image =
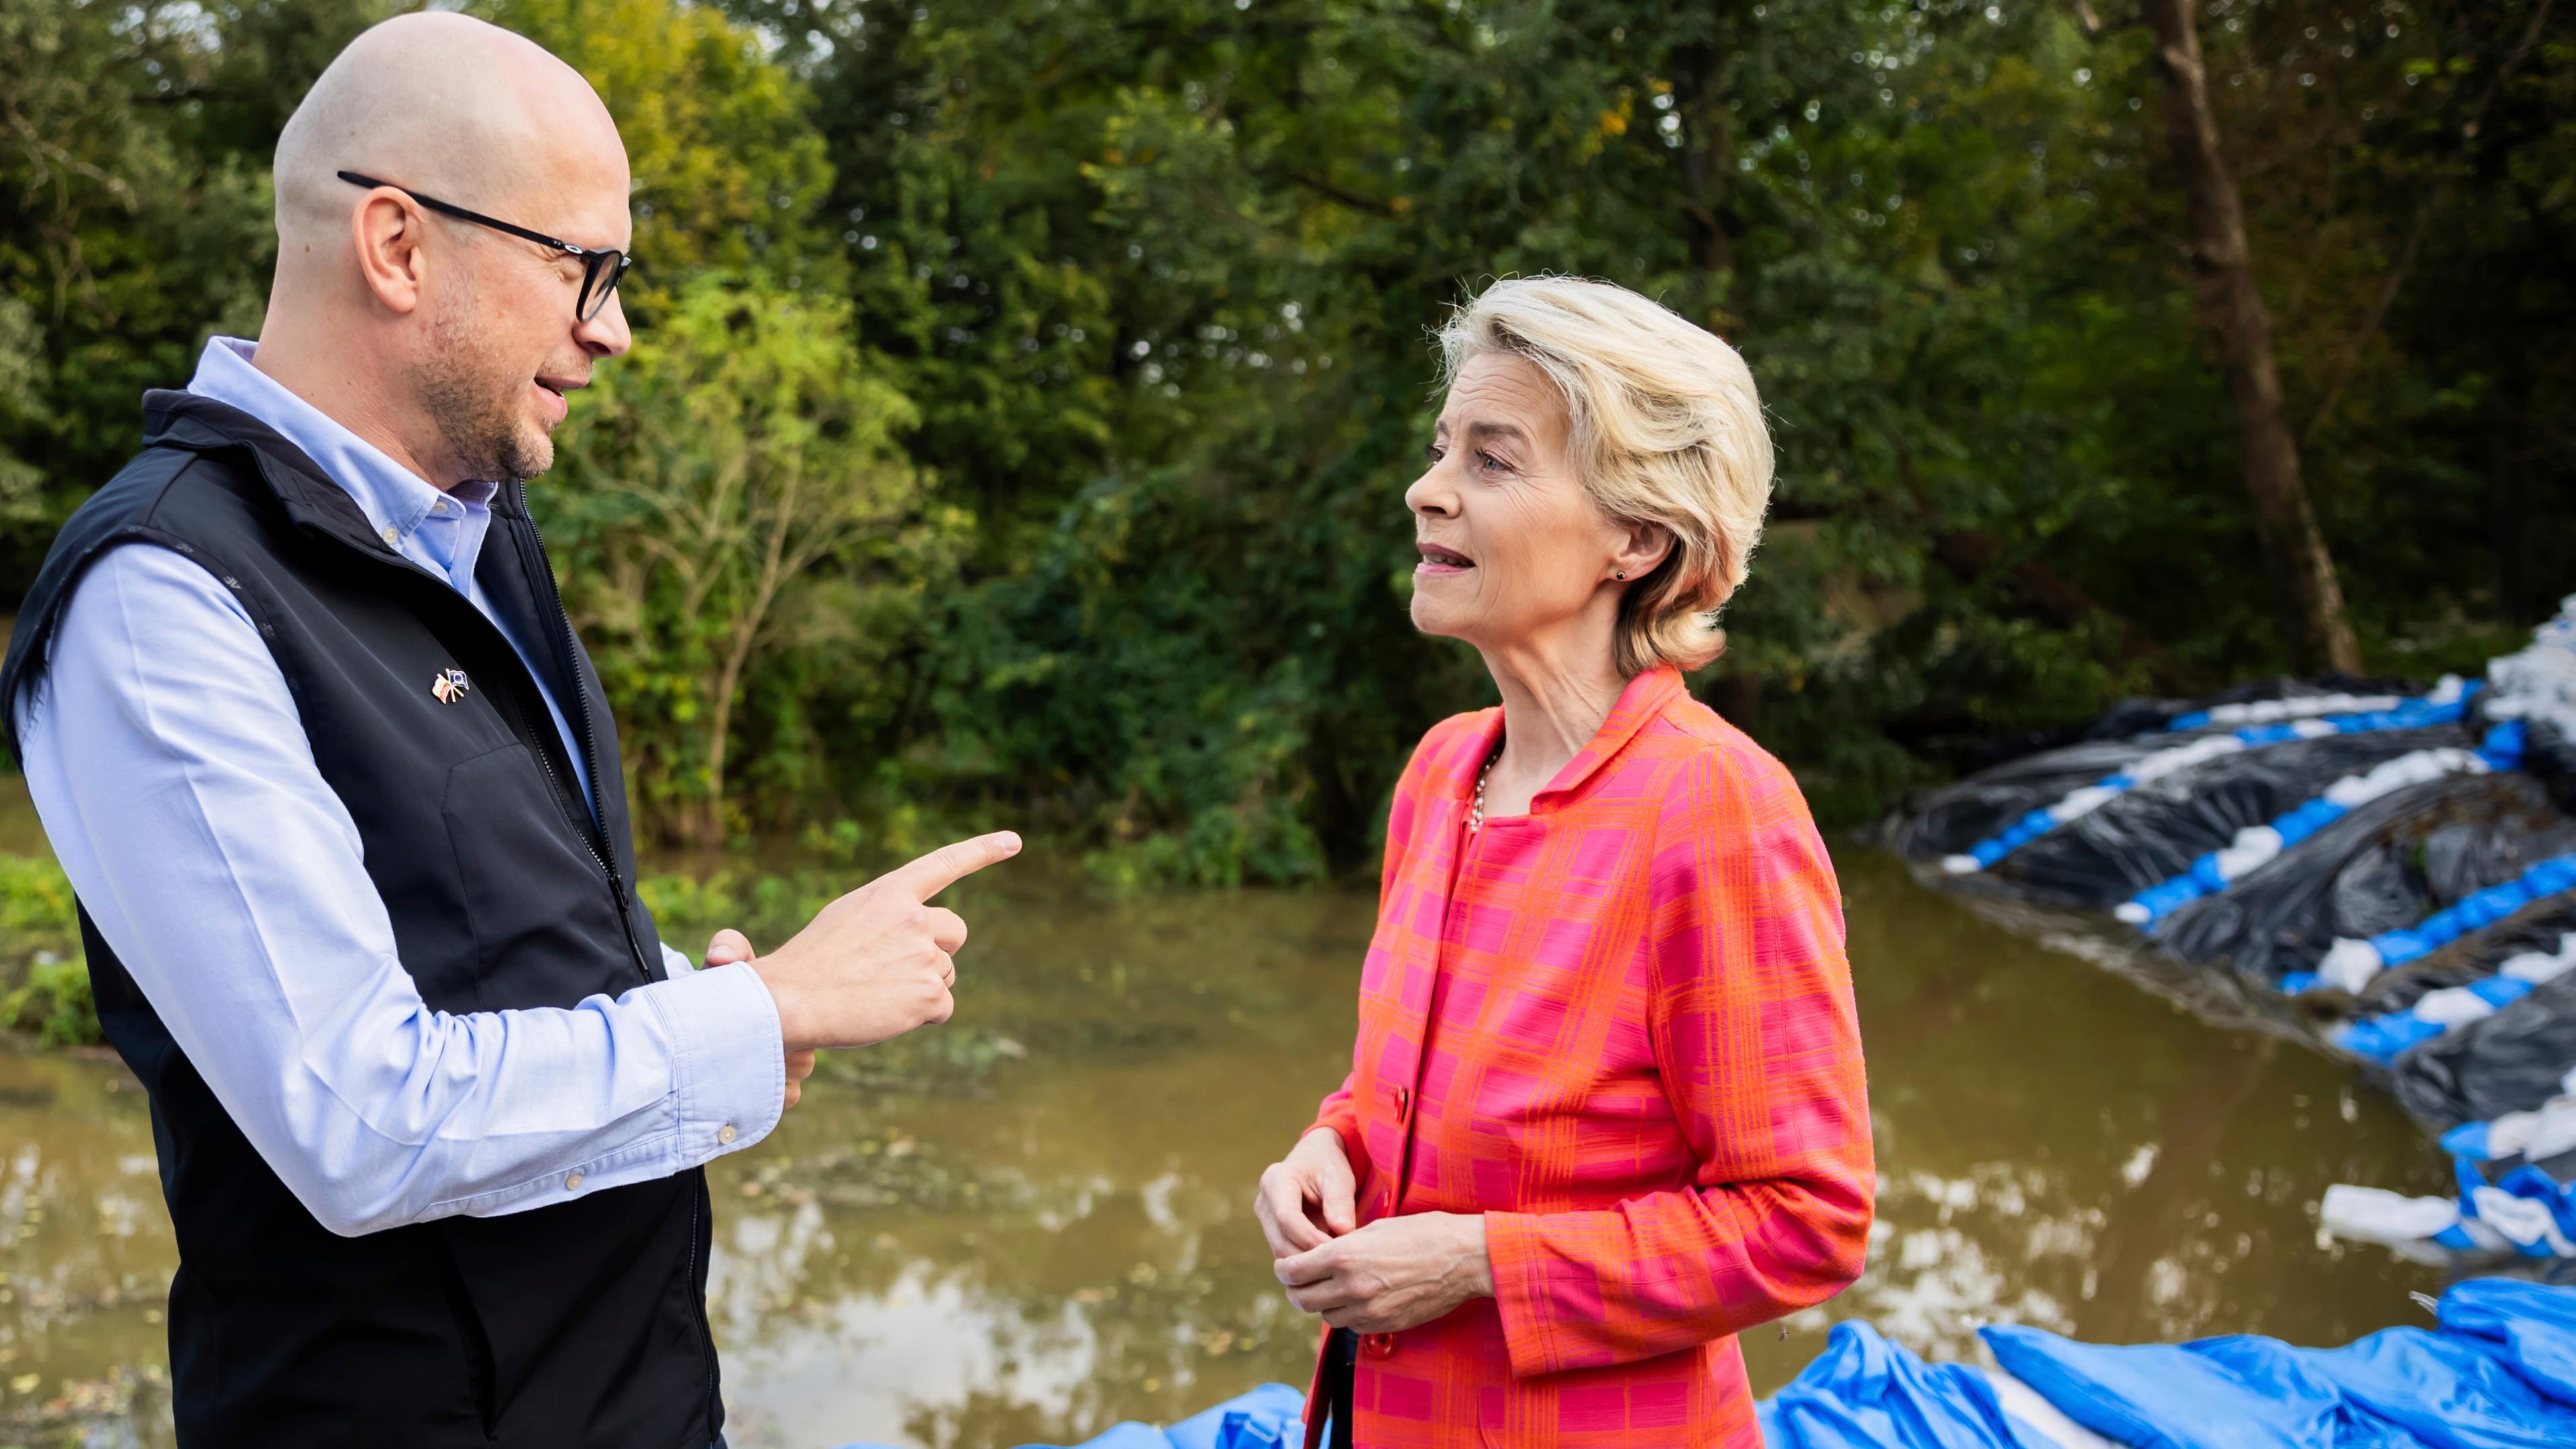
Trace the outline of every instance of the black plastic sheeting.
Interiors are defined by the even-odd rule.
[[[2445,777],[2365,803],[2222,892],[2187,905],[2163,922],[2157,938],[2171,953],[2194,962],[2224,962],[2266,986],[2295,971],[2311,970],[2337,937],[2365,938],[2410,926],[2470,894],[2512,879],[2542,860],[2576,849],[2576,820],[2557,810],[2539,780],[2516,772]]]
[[[1898,819],[1891,833],[1890,845],[1908,858],[1936,860],[1990,836],[2023,815],[2123,769],[2153,751],[2188,742],[2189,735],[2156,734],[2142,738],[2087,741],[2033,755],[1990,769],[1930,796]]]
[[[2576,743],[2541,719],[2527,722],[2522,769],[2442,775],[2362,803],[2220,891],[2183,905],[2142,934],[2107,917],[2108,908],[2191,869],[2197,860],[2383,762],[2434,748],[2476,749],[2494,723],[2478,697],[2459,724],[2341,735],[2254,747],[2161,775],[2026,843],[1982,871],[1950,876],[1940,862],[2148,755],[2213,734],[2165,729],[2176,715],[2230,701],[2335,692],[2421,694],[2420,684],[2340,680],[2299,687],[2273,682],[2202,701],[2134,701],[2054,736],[2062,742],[2006,761],[1918,801],[1881,834],[1931,884],[1961,894],[2017,929],[2055,931],[2074,924],[2087,954],[2220,1018],[2292,1035],[2328,1052],[2343,1020],[2404,1010],[2428,992],[2482,980],[2520,952],[2552,949],[2576,924],[2576,898],[2554,897],[2377,976],[2357,995],[2327,989],[2284,995],[2282,977],[2312,970],[2336,940],[2410,928],[2467,896],[2518,877],[2536,863],[2576,851]],[[2555,1096],[2576,1057],[2576,973],[2409,1050],[2386,1073],[2404,1106],[2437,1129],[2535,1107]]]
[[[2354,1004],[2361,1013],[2380,1014],[2407,1009],[2427,993],[2491,977],[2505,961],[2528,951],[2554,952],[2565,934],[2576,931],[2576,898],[2556,898],[2540,902],[2484,931],[2474,933],[2419,960],[2382,971],[2357,997]]]
[[[1982,874],[1991,884],[2039,899],[2105,908],[2191,868],[2197,857],[2228,845],[2240,830],[2267,823],[2313,798],[2329,783],[2404,754],[2460,742],[2457,725],[2427,729],[2344,735],[2250,749],[2136,786],[2122,796],[2022,847]],[[2196,737],[2167,737],[2167,748]]]
[[[2576,1059],[2576,974],[2550,981],[2494,1015],[2460,1027],[2401,1056],[2391,1071],[2391,1085],[2402,1104],[2420,1118],[2444,1128],[2464,1122],[2489,1121],[2505,1113],[2533,1109],[2560,1093],[2560,1082]]]
[[[2542,781],[2559,807],[2571,814],[2576,814],[2576,739],[2545,721],[2529,721],[2528,725],[2523,768]]]

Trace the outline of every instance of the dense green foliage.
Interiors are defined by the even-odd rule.
[[[2062,722],[2130,691],[2191,692],[2280,666],[2225,396],[2193,322],[2148,39],[2125,2],[1261,0],[491,0],[474,8],[552,45],[600,85],[636,158],[638,351],[577,407],[557,474],[538,487],[572,600],[613,684],[648,818],[678,838],[827,828],[894,849],[950,819],[1005,817],[1057,832],[1118,881],[1296,880],[1365,862],[1389,780],[1425,724],[1484,696],[1474,658],[1405,625],[1410,533],[1400,502],[1436,404],[1425,330],[1484,277],[1572,271],[1639,287],[1739,345],[1764,389],[1782,460],[1774,524],[1700,692],[1798,768],[1822,814],[1855,819],[1944,767],[1962,741]],[[2409,674],[2474,661],[2576,582],[2576,454],[2566,422],[2576,209],[2576,17],[2533,0],[2211,0],[2202,27],[2316,503],[2373,668]],[[0,29],[0,579],[24,582],[54,525],[131,447],[135,392],[180,381],[208,330],[254,328],[267,271],[264,166],[277,124],[373,0],[17,0]],[[737,565],[786,505],[802,566],[762,586]]]

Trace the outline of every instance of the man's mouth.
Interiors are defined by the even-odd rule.
[[[1471,558],[1455,550],[1427,542],[1417,542],[1422,561],[1417,565],[1417,573],[1450,573],[1473,569],[1476,565]]]
[[[540,408],[548,419],[548,426],[561,421],[568,411],[568,393],[587,385],[587,379],[547,375],[532,378],[532,385],[541,395]]]

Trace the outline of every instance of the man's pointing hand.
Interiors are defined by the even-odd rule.
[[[1014,832],[998,832],[943,846],[833,901],[783,947],[750,963],[766,984],[778,1009],[785,1049],[867,1046],[890,1039],[922,1025],[943,1022],[953,1013],[954,954],[965,942],[968,928],[955,913],[927,902],[960,878],[1018,854],[1022,843]]]

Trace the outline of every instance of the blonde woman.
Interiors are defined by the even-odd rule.
[[[1760,1444],[1735,1333],[1831,1296],[1859,1274],[1872,1211],[1873,1171],[1861,1056],[1833,869],[1795,783],[1779,762],[1691,697],[1680,678],[1723,647],[1712,615],[1742,582],[1768,500],[1773,461],[1753,381],[1739,356],[1715,337],[1634,293],[1596,282],[1546,278],[1495,283],[1442,330],[1448,389],[1423,473],[1407,491],[1421,556],[1411,610],[1417,628],[1471,644],[1489,667],[1503,704],[1435,725],[1400,779],[1389,822],[1379,923],[1365,961],[1352,1072],[1292,1151],[1263,1174],[1255,1206],[1291,1301],[1327,1324],[1306,1440],[1381,1449]]]

